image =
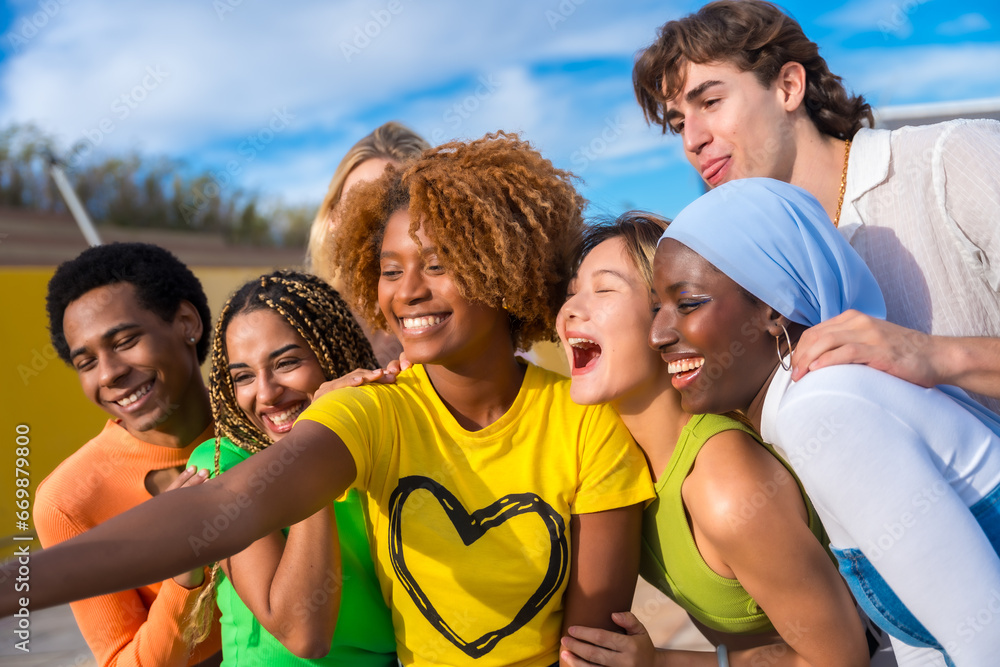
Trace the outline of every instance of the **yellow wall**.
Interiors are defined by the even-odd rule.
[[[106,414],[90,402],[81,391],[74,371],[59,359],[49,341],[45,308],[45,288],[55,268],[1,267],[0,272],[0,440],[0,560],[12,554],[12,536],[22,532],[17,529],[15,511],[17,425],[22,424],[28,426],[30,442],[29,473],[31,499],[39,482],[64,459],[102,429]],[[207,292],[213,317],[218,313],[229,294],[242,283],[272,269],[268,267],[248,268],[193,268]],[[31,548],[40,548],[36,540]]]

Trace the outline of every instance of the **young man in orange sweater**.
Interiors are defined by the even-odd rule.
[[[192,272],[167,250],[149,244],[129,243],[94,247],[60,266],[48,285],[47,306],[52,341],[61,358],[76,370],[85,395],[111,416],[103,430],[67,459],[39,485],[34,509],[37,532],[45,547],[64,541],[162,492],[202,482],[206,477],[185,469],[186,460],[198,444],[213,436],[210,404],[200,371],[208,346],[212,320],[202,286]],[[99,665],[154,665],[162,667],[218,663],[219,639],[217,627],[207,641],[193,648],[184,640],[184,624],[202,588],[205,573],[200,569],[159,583],[73,603],[75,618]]]

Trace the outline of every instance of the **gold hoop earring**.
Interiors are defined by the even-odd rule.
[[[780,349],[780,335],[775,335],[776,347],[779,363],[785,371],[791,371],[791,366],[790,362],[786,363]],[[792,344],[785,325],[780,324],[787,342],[789,354],[792,352]]]

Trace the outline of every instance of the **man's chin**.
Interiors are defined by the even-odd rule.
[[[152,413],[134,416],[127,419],[122,418],[122,422],[128,430],[136,432],[144,432],[155,431],[165,423],[170,415],[157,410]]]

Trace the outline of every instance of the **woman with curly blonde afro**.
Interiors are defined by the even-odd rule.
[[[556,340],[554,325],[570,274],[571,248],[582,231],[582,212],[585,202],[570,183],[571,174],[554,168],[549,161],[514,136],[499,134],[475,142],[446,144],[428,152],[403,173],[390,167],[380,181],[360,184],[345,204],[343,218],[351,222],[336,229],[333,236],[334,264],[348,268],[342,276],[345,291],[353,297],[359,315],[380,329],[389,328],[384,314],[379,310],[380,248],[388,219],[401,208],[409,211],[408,235],[415,240],[419,228],[439,251],[462,295],[471,301],[504,310],[510,319],[513,341],[518,349],[528,349],[535,341]]]
[[[368,491],[376,572],[392,612],[399,658],[403,665],[513,665],[545,667],[559,663],[560,639],[571,624],[613,629],[612,612],[629,606],[637,576],[642,504],[654,495],[645,460],[610,406],[577,406],[570,400],[568,379],[519,360],[514,349],[553,335],[553,323],[570,269],[566,250],[582,230],[581,200],[568,173],[559,170],[516,136],[499,133],[475,141],[451,143],[425,153],[404,171],[393,170],[349,196],[335,242],[349,298],[373,326],[386,327],[398,337],[413,367],[399,374],[395,384],[342,388],[315,399],[285,437],[222,475],[194,488],[156,498],[52,553],[33,554],[33,604],[43,606],[139,580],[155,579],[227,556],[266,534],[307,517],[351,487]],[[242,494],[254,500],[194,554],[187,541],[219,507]]]

